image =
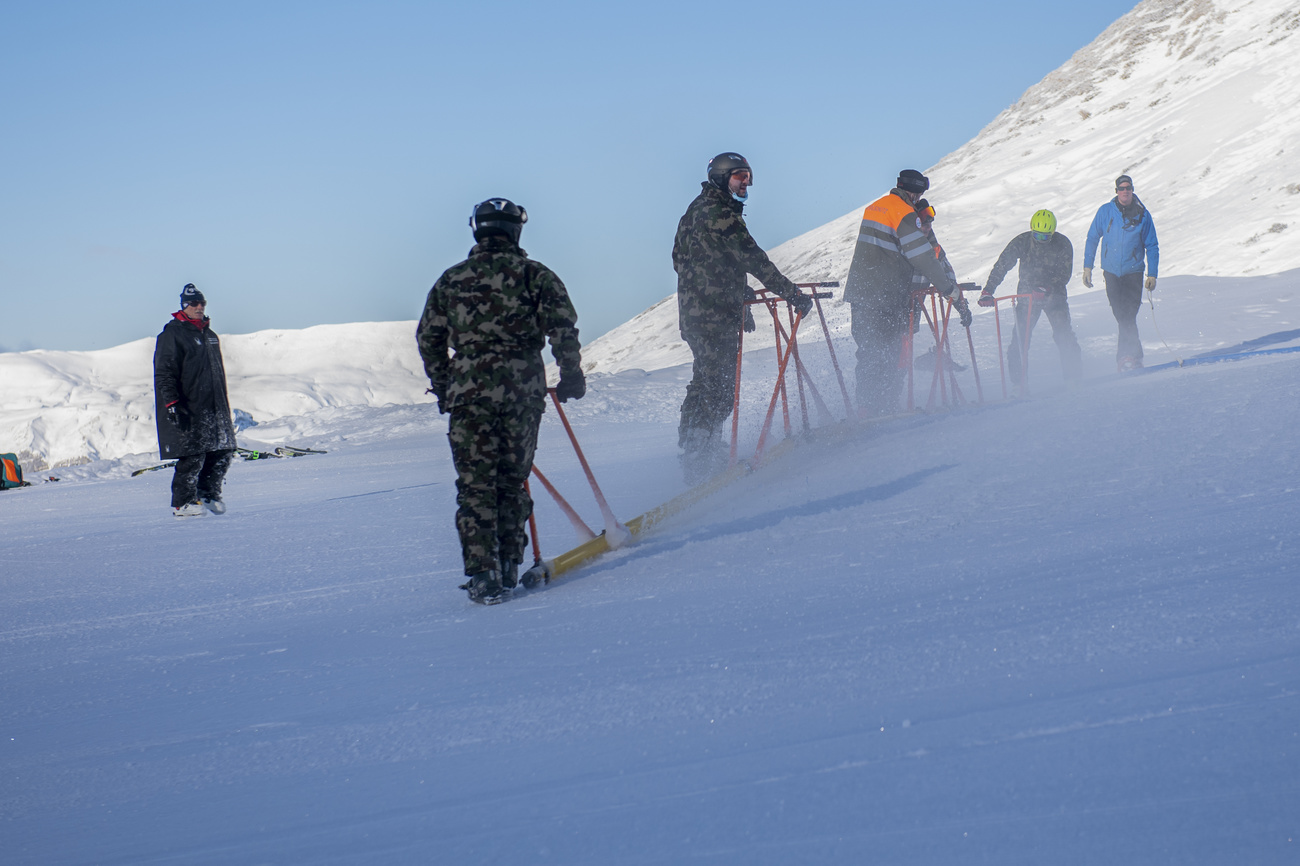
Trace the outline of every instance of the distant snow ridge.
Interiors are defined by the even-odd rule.
[[[32,470],[156,451],[152,373],[153,337],[105,350],[85,352],[39,351],[0,354],[0,451],[16,451]],[[273,330],[221,337],[232,408],[244,412],[256,421],[297,416],[325,408],[352,406],[378,407],[419,402],[428,383],[414,342],[415,321],[318,326],[301,330]]]
[[[1288,0],[1248,0],[1232,3],[1197,0],[1145,0],[1031,89],[970,141],[929,169],[938,236],[962,279],[982,284],[1006,242],[1028,227],[1029,216],[1041,207],[1053,210],[1076,252],[1071,293],[1084,291],[1078,280],[1087,228],[1098,207],[1113,196],[1113,180],[1122,172],[1133,176],[1138,195],[1153,213],[1161,244],[1161,275],[1237,276],[1276,273],[1300,267],[1300,8]],[[635,318],[635,345],[628,324],[594,341],[583,356],[596,370],[649,369],[663,357],[689,362],[690,352],[676,337],[676,305],[671,297]],[[801,282],[844,279],[853,251],[862,207],[769,251],[773,260],[786,276]],[[863,205],[889,190],[900,166],[877,166],[874,187],[862,191]],[[837,301],[828,316],[833,333],[848,335],[848,311]],[[762,327],[745,345],[772,345]],[[1002,285],[1014,289],[1015,271]],[[814,328],[803,339],[820,339]]]
[[[1300,9],[1289,0],[1145,0],[1031,89],[970,141],[929,169],[938,235],[961,278],[983,284],[1001,249],[1040,207],[1052,209],[1075,248],[1074,273],[1079,273],[1087,228],[1097,208],[1112,196],[1114,177],[1132,174],[1138,194],[1153,214],[1161,241],[1161,275],[1238,276],[1272,274],[1300,267]],[[0,355],[0,450],[14,450],[51,465],[145,453],[154,450],[151,359],[152,338],[99,352],[30,352]],[[303,416],[324,409],[419,403],[426,383],[414,340],[414,321],[330,326],[224,337],[232,403],[259,422]],[[678,336],[676,296],[671,296],[583,348],[584,367],[595,375],[661,370],[690,362],[690,352]],[[844,279],[855,244],[861,207],[770,251],[781,272],[801,283]],[[831,334],[848,339],[849,312],[839,289],[825,307]],[[861,191],[863,206],[890,188],[900,166],[876,166],[874,181]],[[760,329],[745,338],[746,350],[773,346],[771,327],[760,318]],[[261,437],[307,429],[309,423],[257,427]],[[815,319],[801,333],[801,342],[816,343],[824,339]],[[1014,271],[1003,288],[1015,288]],[[1075,277],[1070,292],[1083,292]]]

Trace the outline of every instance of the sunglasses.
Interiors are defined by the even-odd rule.
[[[1116,192],[1122,192],[1126,191],[1131,192],[1134,190],[1134,186],[1120,186],[1116,188]]]

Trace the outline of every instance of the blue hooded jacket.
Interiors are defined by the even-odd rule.
[[[1104,271],[1120,276],[1144,270],[1144,251],[1148,276],[1158,277],[1159,247],[1155,228],[1149,212],[1135,195],[1127,218],[1115,198],[1103,205],[1097,212],[1088,231],[1084,252],[1084,268],[1093,268],[1099,240],[1101,242],[1101,266]]]

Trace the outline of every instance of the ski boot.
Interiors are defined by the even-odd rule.
[[[471,575],[466,583],[458,587],[467,591],[470,601],[480,604],[492,605],[508,601],[511,596],[511,590],[503,586],[499,573],[495,570],[488,570]]]

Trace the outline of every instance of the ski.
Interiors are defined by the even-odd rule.
[[[135,477],[143,474],[147,472],[173,467],[177,461],[172,460],[156,465],[146,467],[135,470],[131,473],[131,477]]]
[[[282,455],[272,452],[241,448],[235,448],[236,452],[243,460],[248,461],[267,459],[279,459]]]
[[[299,448],[291,446],[280,446],[275,449],[276,456],[285,457],[294,457],[312,454],[324,454],[328,453],[327,451],[307,448]]]

